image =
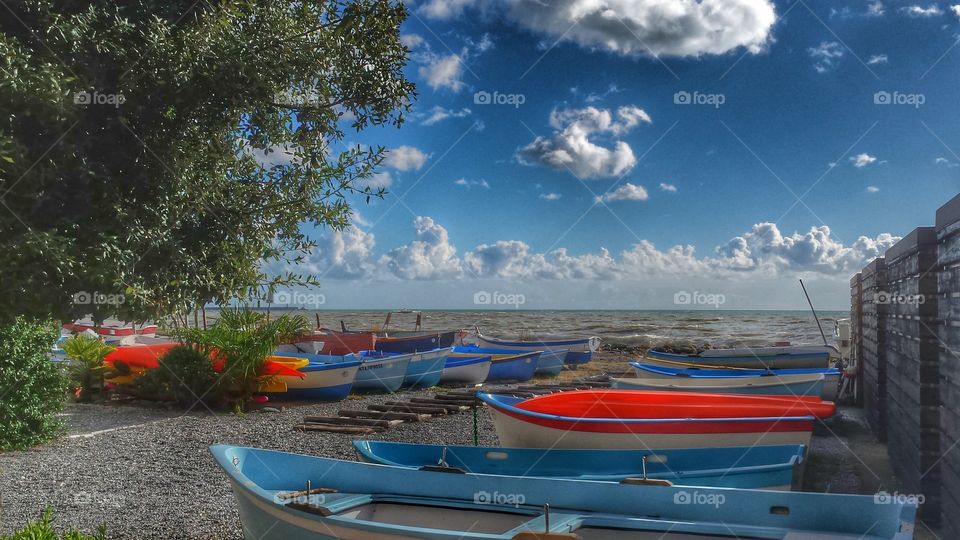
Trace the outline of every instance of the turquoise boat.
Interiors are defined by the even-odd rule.
[[[354,382],[353,389],[357,391],[370,391],[393,392],[397,391],[403,383],[413,354],[391,354],[372,351],[364,351],[358,354],[362,360]]]
[[[536,368],[535,375],[555,376],[561,373],[569,351],[565,349],[557,350],[546,350],[542,352]]]
[[[821,397],[826,400],[835,400],[839,386],[840,370],[835,368],[790,368],[768,369],[732,369],[701,367],[673,367],[635,362],[631,362],[630,366],[634,368],[638,378],[660,378],[669,379],[682,378],[705,379],[741,379],[755,377],[781,377],[796,375],[807,375],[822,374],[824,378]]]
[[[611,387],[617,389],[673,391],[738,394],[782,395],[805,396],[821,396],[824,391],[824,383],[825,379],[823,374],[796,374],[794,375],[785,375],[725,378],[705,378],[675,377],[670,379],[664,378],[611,378]]]
[[[534,375],[537,368],[542,351],[492,349],[479,348],[473,345],[467,346],[455,346],[449,357],[453,358],[473,358],[491,356],[491,365],[486,381],[517,381],[524,382],[530,380]]]
[[[449,347],[422,352],[413,353],[411,358],[401,386],[404,388],[426,388],[434,386],[438,384],[447,359],[452,349]]]
[[[634,450],[597,450],[506,448],[415,444],[361,440],[354,440],[353,444],[360,459],[364,462],[414,468],[441,465],[471,473],[531,477],[545,477],[619,482],[627,478],[644,478],[666,480],[676,485],[791,490],[795,476],[799,479],[805,452],[805,445],[792,445],[690,449]]]
[[[440,540],[608,539],[665,538],[845,538],[906,540],[912,538],[917,505],[895,497],[889,504],[877,504],[873,496],[655,485],[635,478],[621,483],[456,473],[354,462],[243,447],[216,445],[209,449],[231,482],[245,537],[258,540],[394,538]]]

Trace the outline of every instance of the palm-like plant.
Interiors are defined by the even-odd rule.
[[[77,397],[79,401],[90,401],[95,392],[102,390],[102,376],[104,369],[104,357],[114,349],[104,343],[100,339],[83,334],[78,334],[66,340],[63,344],[63,348],[69,360],[69,369],[71,377],[74,382]]]
[[[218,387],[226,401],[234,404],[235,409],[241,411],[266,378],[263,374],[263,368],[267,357],[272,355],[277,346],[293,337],[307,333],[310,328],[308,321],[301,316],[284,315],[269,321],[263,313],[243,308],[232,308],[222,310],[218,319],[210,329],[187,328],[179,331],[178,336],[182,342],[197,349],[223,364]]]

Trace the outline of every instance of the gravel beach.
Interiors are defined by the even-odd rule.
[[[28,451],[0,453],[0,533],[8,533],[40,514],[45,506],[54,507],[57,528],[75,527],[90,531],[100,524],[106,524],[110,538],[186,539],[241,538],[241,529],[229,485],[207,450],[208,444],[227,443],[354,460],[351,435],[292,431],[305,415],[332,415],[342,408],[360,409],[386,400],[433,395],[436,389],[387,395],[352,396],[340,403],[286,405],[282,412],[253,412],[243,416],[196,411],[187,414],[144,406],[111,404],[97,405],[72,404],[64,411],[69,434],[60,440]],[[818,472],[807,466],[805,490],[856,493],[874,493],[878,482],[862,480],[873,475],[850,449],[850,444],[873,445],[862,433],[856,410],[842,409],[840,428],[816,430],[809,464],[818,464]],[[372,437],[384,440],[444,444],[473,444],[473,416],[468,412],[431,419],[425,422],[400,424]],[[479,438],[482,445],[497,445],[497,439],[487,411],[479,410]],[[868,469],[881,469],[885,452],[875,453],[877,462]],[[606,357],[610,364],[623,361],[618,357]],[[576,378],[575,372],[566,372],[562,378]]]

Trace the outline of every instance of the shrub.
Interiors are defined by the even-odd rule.
[[[100,339],[82,334],[78,334],[66,340],[62,345],[67,357],[71,360],[69,370],[78,401],[86,402],[91,401],[94,395],[102,392],[103,388],[104,357],[114,349],[103,343]]]
[[[182,346],[171,349],[159,359],[160,365],[157,369],[151,369],[137,380],[138,389],[145,394],[161,395],[171,397],[181,405],[190,408],[198,404],[198,400],[211,406],[219,403],[219,393],[217,389],[218,376],[209,357],[201,352],[189,346]]]
[[[44,512],[40,519],[36,521],[30,521],[24,529],[15,532],[9,536],[0,536],[0,540],[61,540],[106,540],[106,532],[104,526],[99,527],[97,533],[92,535],[85,534],[75,530],[66,531],[61,537],[57,534],[52,525],[52,510],[48,507]]]
[[[60,335],[54,323],[33,321],[19,318],[10,324],[0,325],[0,450],[23,449],[52,439],[62,433],[63,426],[54,416],[62,410],[69,385],[68,378],[62,367],[50,360],[51,349]]]

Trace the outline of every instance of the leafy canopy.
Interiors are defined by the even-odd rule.
[[[399,41],[399,27],[407,14],[402,2],[385,0],[326,1],[250,0],[211,2],[144,0],[135,2],[25,0],[6,4],[0,23],[0,253],[0,321],[21,314],[68,319],[89,314],[135,320],[182,312],[208,301],[222,303],[263,290],[267,278],[260,269],[263,260],[298,262],[314,245],[300,229],[303,223],[343,228],[352,214],[345,196],[358,192],[378,196],[364,182],[383,158],[383,148],[346,147],[347,134],[376,126],[401,126],[415,89],[402,73],[409,52]],[[114,302],[73,302],[76,293],[124,296]],[[279,281],[310,282],[310,277],[289,274]]]

